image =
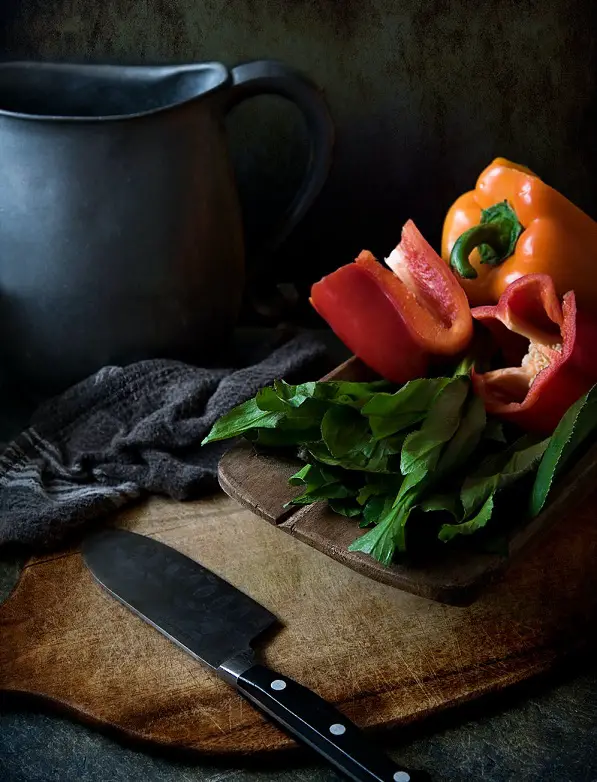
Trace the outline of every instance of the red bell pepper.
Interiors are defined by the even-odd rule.
[[[425,240],[411,220],[403,227],[401,241],[386,261],[391,270],[379,263],[369,251],[362,251],[354,262],[341,267],[312,286],[310,302],[345,345],[366,364],[387,380],[400,383],[425,375],[431,356],[453,356],[466,348],[472,336],[472,320],[466,295],[449,268]]]
[[[567,292],[560,303],[551,277],[544,274],[531,274],[522,277],[510,284],[501,295],[497,305],[476,307],[472,311],[473,317],[489,329],[506,362],[506,367],[482,373],[472,372],[473,388],[484,401],[487,411],[537,433],[550,434],[568,408],[597,382],[597,320],[577,310],[574,291]]]

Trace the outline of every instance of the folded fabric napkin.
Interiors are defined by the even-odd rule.
[[[325,346],[306,332],[285,343],[257,363],[239,368],[200,368],[169,360],[147,360],[123,367],[109,366],[41,406],[33,416],[29,427],[8,444],[0,459],[0,545],[11,542],[42,548],[56,544],[75,528],[149,492],[183,500],[215,487],[218,460],[229,443],[215,443],[201,448],[200,444],[218,417],[255,394],[259,388],[307,368],[325,354]]]

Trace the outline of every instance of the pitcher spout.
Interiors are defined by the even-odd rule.
[[[0,64],[0,115],[29,119],[83,121],[133,118],[165,110],[203,97],[229,85],[231,77],[228,70],[221,62],[179,65],[138,66],[134,65],[82,64],[16,61]]]

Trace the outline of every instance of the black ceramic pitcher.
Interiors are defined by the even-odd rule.
[[[59,390],[104,366],[158,356],[200,362],[210,347],[230,333],[238,316],[244,283],[244,248],[240,208],[228,151],[224,122],[226,113],[242,100],[260,94],[278,94],[295,102],[304,114],[311,141],[311,154],[303,185],[268,245],[272,248],[283,240],[305,213],[327,178],[333,140],[332,124],[321,93],[309,80],[276,61],[256,61],[229,70],[218,63],[158,67],[22,62],[0,64],[0,348],[4,367],[24,383],[46,391]]]

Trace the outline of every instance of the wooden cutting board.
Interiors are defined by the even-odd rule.
[[[562,657],[594,642],[597,611],[597,498],[554,527],[471,607],[460,608],[429,601],[367,578],[271,526],[224,495],[189,505],[157,499],[115,516],[113,523],[160,539],[201,562],[256,598],[280,617],[283,626],[263,652],[268,664],[319,692],[364,728],[404,724],[501,688],[550,668]],[[0,690],[36,694],[65,706],[74,716],[120,729],[124,733],[166,745],[178,745],[214,754],[276,750],[293,742],[262,718],[236,692],[115,601],[94,582],[75,549],[29,561],[13,594],[0,608]]]

